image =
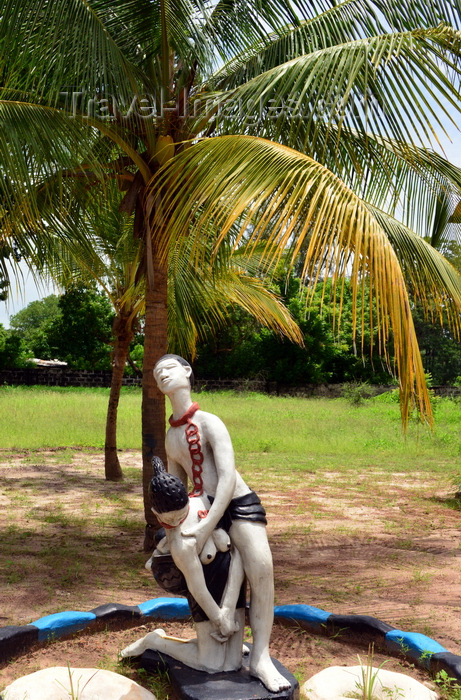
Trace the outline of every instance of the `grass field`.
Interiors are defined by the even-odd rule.
[[[450,399],[436,400],[434,432],[414,422],[410,424],[407,436],[402,433],[398,404],[387,396],[369,399],[360,406],[353,406],[345,399],[311,399],[269,396],[252,393],[215,392],[195,395],[203,409],[217,414],[223,419],[231,433],[238,463],[243,470],[296,471],[331,469],[349,470],[379,463],[385,469],[442,471],[449,479],[458,477],[461,451],[461,404]],[[108,389],[90,389],[23,387],[1,387],[0,392],[0,449],[32,449],[48,447],[103,447]],[[137,388],[123,389],[119,408],[118,445],[121,449],[139,449],[140,443],[141,391]]]

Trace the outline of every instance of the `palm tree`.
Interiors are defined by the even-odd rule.
[[[112,328],[113,343],[111,384],[106,421],[105,442],[105,476],[107,480],[118,481],[124,478],[117,451],[117,415],[124,373],[131,343],[140,325],[144,309],[144,278],[140,271],[142,245],[132,236],[133,218],[121,215],[118,211],[117,186],[113,183],[105,183],[105,200],[86,196],[85,212],[80,221],[80,231],[92,244],[91,255],[85,246],[80,250],[75,243],[70,251],[57,235],[65,233],[66,221],[58,221],[58,231],[51,212],[44,206],[40,212],[47,227],[47,239],[40,239],[32,259],[35,271],[51,279],[64,289],[77,283],[92,284],[96,281],[111,302],[115,313]],[[168,266],[168,350],[193,359],[198,341],[205,339],[205,333],[216,333],[226,321],[229,305],[239,306],[248,312],[262,325],[300,345],[303,341],[300,330],[279,298],[264,285],[261,276],[267,275],[267,270],[262,270],[253,256],[251,261],[243,248],[230,259],[228,250],[223,246],[215,260],[211,260],[210,251],[198,269],[191,263],[191,254],[194,242],[191,236],[177,242],[170,250]],[[42,249],[40,245],[43,241],[47,244],[54,233],[56,239],[52,247]]]
[[[167,267],[170,250],[185,234],[193,237],[196,263],[227,240],[255,247],[263,241],[268,265],[289,251],[292,262],[303,251],[305,282],[313,289],[318,280],[334,276],[334,294],[348,275],[354,284],[357,299],[367,285],[375,302],[380,349],[384,355],[391,331],[400,379],[404,422],[413,402],[430,421],[430,410],[402,267],[413,270],[419,293],[449,307],[454,325],[458,323],[461,298],[461,278],[418,234],[418,221],[432,215],[440,188],[459,199],[461,172],[427,146],[443,126],[442,113],[459,112],[460,5],[449,0],[402,3],[378,0],[238,1],[148,0],[1,0],[0,54],[2,65],[0,164],[5,178],[14,183],[14,194],[5,206],[1,230],[30,244],[41,225],[40,209],[44,201],[52,204],[56,220],[67,220],[77,239],[84,198],[75,198],[73,183],[96,189],[103,198],[105,181],[115,178],[122,193],[120,210],[134,216],[133,235],[142,245],[140,265],[145,281],[145,349],[143,373],[143,428],[144,487],[149,483],[151,454],[162,453],[165,415],[164,401],[153,383],[152,365],[167,348]]]

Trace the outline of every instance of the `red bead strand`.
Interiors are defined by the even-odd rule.
[[[189,495],[191,497],[203,495],[202,465],[204,457],[202,451],[198,426],[192,422],[192,417],[199,408],[199,404],[194,402],[183,416],[175,421],[171,415],[169,422],[172,427],[179,427],[183,425],[187,425],[185,432],[192,463],[192,480],[194,488]]]

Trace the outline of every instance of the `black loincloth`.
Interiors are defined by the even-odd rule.
[[[260,522],[267,526],[266,512],[258,496],[254,491],[250,491],[249,493],[231,500],[216,528],[221,528],[228,532],[234,520],[247,520],[253,522]],[[208,496],[210,503],[213,504],[214,497]]]

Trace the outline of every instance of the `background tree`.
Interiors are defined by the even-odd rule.
[[[80,287],[74,287],[66,291],[59,299],[60,315],[52,322],[48,332],[48,337],[52,353],[61,360],[66,362],[70,368],[81,369],[110,369],[110,348],[113,311],[109,302],[103,294],[93,289],[87,289]]]
[[[4,328],[2,324],[0,324],[0,369],[5,369],[23,367],[28,366],[28,354],[26,349],[19,334],[15,332]]]
[[[276,335],[269,330],[261,327],[255,320],[240,310],[232,311],[227,325],[219,335],[208,338],[198,346],[194,369],[197,376],[211,379],[240,378],[263,378],[283,386],[308,384],[337,383],[353,381],[369,381],[375,383],[387,383],[390,379],[389,371],[376,351],[377,339],[375,331],[374,343],[370,342],[372,331],[366,322],[354,338],[353,332],[352,291],[350,284],[345,285],[341,326],[334,328],[334,318],[338,300],[330,298],[328,302],[324,299],[322,304],[323,284],[319,285],[309,307],[305,301],[305,291],[300,290],[300,280],[291,274],[286,282],[285,276],[279,280],[277,287],[282,299],[300,327],[304,342],[302,347]]]
[[[431,375],[432,383],[436,385],[453,385],[461,373],[461,344],[449,329],[446,318],[445,326],[435,323],[424,312],[419,304],[413,311],[414,322],[419,344],[421,349],[423,365],[426,372]]]
[[[61,317],[61,312],[59,304],[59,299],[57,295],[51,294],[41,300],[33,301],[24,308],[10,318],[10,326],[21,338],[28,352],[30,357],[34,357],[47,360],[54,359],[49,336],[52,323]]]
[[[461,350],[460,337],[456,327],[452,327],[447,316],[448,309],[438,309],[429,303],[423,304],[416,298],[413,310],[416,332],[421,350],[425,371],[430,374],[433,384],[453,384],[461,374]],[[461,270],[461,247],[458,241],[459,215],[459,203],[450,199],[445,191],[441,189],[435,210],[433,219],[427,223],[427,231],[426,240],[449,260],[457,271]]]

